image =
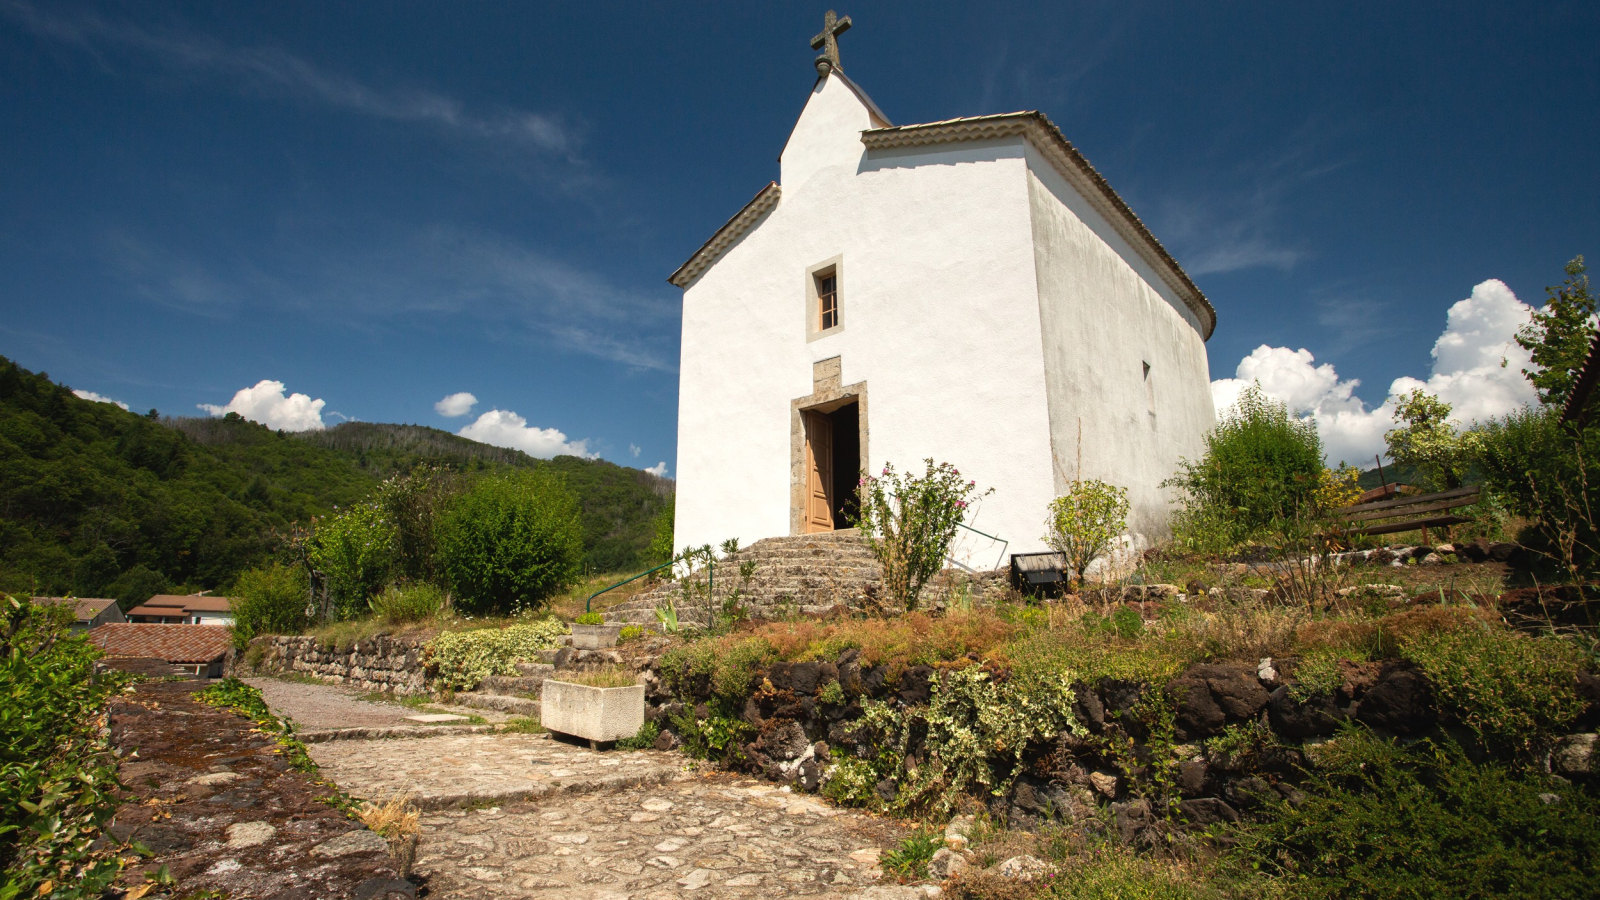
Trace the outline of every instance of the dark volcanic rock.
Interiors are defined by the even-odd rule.
[[[993,810],[996,816],[1015,828],[1028,828],[1047,821],[1073,821],[1087,813],[1062,785],[1027,775],[1018,777],[1004,797],[994,803]]]
[[[1181,816],[1190,824],[1203,827],[1219,823],[1237,823],[1240,817],[1237,811],[1219,798],[1209,797],[1184,800],[1179,805]]]
[[[1281,686],[1272,692],[1268,706],[1269,720],[1273,729],[1286,737],[1300,739],[1333,734],[1348,715],[1337,706],[1333,698],[1325,695],[1314,696],[1299,704],[1291,696],[1289,686]]]
[[[1074,693],[1074,711],[1078,721],[1092,732],[1098,734],[1104,730],[1105,720],[1105,709],[1099,695],[1089,686],[1081,682],[1076,682],[1071,686]]]
[[[1187,760],[1180,763],[1177,785],[1182,794],[1192,796],[1199,794],[1203,792],[1208,771],[1208,764],[1203,760]]]
[[[1166,690],[1169,697],[1175,702],[1179,735],[1186,740],[1208,737],[1219,732],[1227,722],[1255,718],[1268,703],[1269,695],[1261,685],[1254,669],[1241,664],[1197,664],[1170,682]]]
[[[1413,734],[1431,727],[1437,720],[1432,688],[1425,675],[1412,664],[1405,661],[1391,661],[1385,663],[1377,682],[1365,692],[1357,707],[1356,718],[1365,724],[1399,734]]]
[[[1180,738],[1190,740],[1212,736],[1221,731],[1227,718],[1222,709],[1213,697],[1209,688],[1204,680],[1185,675],[1170,681],[1165,691],[1175,706],[1177,728]]]
[[[935,672],[930,666],[916,666],[907,669],[901,677],[898,694],[901,703],[911,706],[927,703],[930,697],[930,681]]]
[[[1600,677],[1587,672],[1579,672],[1577,678],[1577,695],[1587,706],[1574,727],[1580,730],[1591,730],[1600,724]]]
[[[820,685],[821,675],[821,664],[814,662],[800,662],[791,665],[789,673],[791,689],[797,694],[803,695],[814,693]]]

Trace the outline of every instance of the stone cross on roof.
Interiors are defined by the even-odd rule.
[[[830,9],[826,12],[824,30],[811,39],[810,46],[814,49],[823,49],[822,55],[817,58],[815,64],[819,75],[826,75],[832,70],[841,68],[837,37],[849,29],[852,24],[850,17],[837,18],[835,11]]]

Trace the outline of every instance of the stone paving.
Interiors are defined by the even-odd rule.
[[[452,734],[393,741],[346,741],[312,744],[309,750],[325,776],[356,797],[385,800],[406,795],[425,809],[526,799],[556,793],[623,789],[638,785],[656,784],[685,776],[685,760],[680,754],[651,751],[615,751],[598,753],[539,734]]]
[[[382,801],[406,796],[424,810],[413,875],[431,898],[560,898],[564,900],[648,900],[689,896],[712,898],[854,897],[858,900],[928,900],[938,889],[879,884],[878,855],[904,838],[903,827],[767,783],[700,769],[682,754],[652,751],[594,751],[544,735],[503,732],[488,734],[439,733],[402,740],[341,740],[309,744],[321,775],[354,797]],[[302,691],[291,704],[342,704],[354,698],[317,698]]]
[[[244,678],[246,683],[261,691],[265,702],[279,715],[290,717],[304,734],[358,728],[400,727],[419,726],[410,718],[425,712],[394,702],[365,699],[362,692],[345,686],[313,683],[269,677]],[[505,713],[430,703],[428,712],[441,711],[467,716],[477,715],[492,724],[509,718]]]
[[[564,795],[488,809],[440,811],[425,815],[415,872],[425,878],[430,898],[573,898],[577,900],[649,900],[692,896],[712,898],[787,897],[854,894],[873,885],[881,875],[876,863],[881,850],[899,840],[894,827],[761,782],[719,774],[693,777],[651,788],[585,795]],[[874,894],[924,896],[912,889]]]

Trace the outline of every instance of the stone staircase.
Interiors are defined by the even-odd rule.
[[[774,618],[796,614],[819,614],[840,606],[859,610],[869,589],[875,590],[881,581],[880,567],[862,538],[850,531],[762,539],[717,562],[713,587],[716,603],[722,603],[737,589],[741,602],[753,618]],[[685,598],[685,586],[681,581],[666,582],[604,611],[609,624],[657,625],[656,609],[672,602],[677,606],[680,625],[705,625],[706,573],[698,573]],[[747,582],[740,576],[741,564],[754,564],[754,570]]]
[[[476,690],[455,695],[454,702],[459,705],[482,709],[495,710],[538,719],[540,715],[540,699],[544,681],[554,673],[553,659],[556,651],[548,651],[552,659],[536,663],[516,663],[519,674],[515,676],[491,676],[483,680]]]

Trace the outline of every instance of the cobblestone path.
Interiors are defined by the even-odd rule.
[[[594,751],[541,734],[428,732],[419,728],[405,739],[340,739],[309,744],[323,776],[353,796],[377,801],[407,796],[425,810],[413,874],[426,885],[429,900],[485,898],[547,898],[565,900],[652,900],[656,898],[835,897],[862,900],[928,900],[938,889],[879,885],[878,854],[903,839],[905,829],[762,781],[699,769],[682,754],[651,751]],[[267,700],[281,714],[318,710],[327,727],[352,723],[337,711],[382,715],[345,704],[366,702],[337,688],[294,684],[295,691],[268,693]]]
[[[684,778],[686,761],[680,754],[649,751],[596,752],[552,739],[548,734],[452,734],[391,741],[348,740],[311,745],[311,753],[323,774],[353,796],[383,800],[407,795],[423,809],[515,801],[557,793],[614,790]]]
[[[723,775],[696,776],[654,787],[601,793],[556,795],[536,801],[478,810],[446,810],[425,815],[416,871],[427,879],[430,898],[576,898],[580,900],[650,900],[691,896],[711,898],[796,897],[855,894],[877,882],[879,851],[899,839],[893,827],[759,782]],[[922,897],[922,892],[898,888],[873,894]]]

